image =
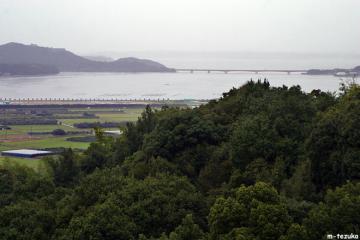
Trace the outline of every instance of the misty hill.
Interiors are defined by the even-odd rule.
[[[312,69],[308,70],[305,74],[312,75],[332,75],[339,76],[337,75],[346,76],[351,76],[360,74],[360,66],[358,66],[352,69],[345,69],[341,68],[329,69]]]
[[[23,76],[30,75],[45,75],[58,74],[59,70],[54,66],[37,64],[1,64],[0,62],[0,76],[20,76],[25,75]]]
[[[89,60],[101,62],[110,62],[114,61],[114,59],[109,57],[103,56],[81,56]]]
[[[42,47],[35,45],[26,45],[18,43],[9,43],[4,45],[0,45],[0,64],[32,64],[51,65],[56,67],[62,72],[172,72],[173,70],[168,68],[161,64],[154,61],[134,58],[123,58],[110,62],[103,62],[90,60],[75,54],[62,48],[52,48]]]

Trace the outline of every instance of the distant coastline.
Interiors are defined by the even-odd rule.
[[[88,59],[77,55],[71,52],[61,48],[55,48],[41,47],[33,44],[31,45],[26,45],[18,43],[7,43],[9,44],[0,45],[0,64],[3,64],[3,68],[0,72],[4,75],[28,75],[47,74],[55,74],[61,72],[126,72],[130,73],[145,72],[174,72],[174,70],[154,61],[146,59],[140,59],[131,57],[118,59],[114,61],[97,61]]]
[[[18,43],[8,43],[0,46],[0,77],[7,76],[30,76],[53,75],[63,72],[101,72],[114,73],[118,72],[129,73],[163,72],[170,73],[179,71],[179,67],[176,69],[170,68],[158,62],[146,59],[141,59],[132,57],[120,58],[116,60],[101,56],[94,56],[82,57],[62,48],[56,48],[42,47],[33,44],[29,45]],[[360,75],[360,66],[352,68],[346,69],[345,68],[323,69],[313,69],[301,68],[305,69],[303,74],[308,75],[329,75],[343,77],[350,77]],[[220,67],[215,67],[208,69],[223,69],[234,68],[234,66]],[[202,67],[191,66],[189,71],[192,72]],[[262,69],[264,65],[259,64],[259,69]],[[258,73],[265,70],[252,71]],[[268,66],[269,71],[274,68]],[[299,69],[297,67],[288,69]],[[289,73],[295,70],[288,70]],[[254,69],[246,67],[244,69]],[[223,70],[226,73],[230,71]],[[240,64],[239,67],[244,66]],[[195,70],[191,70],[193,67]]]
[[[0,62],[0,77],[5,77],[9,76],[13,77],[20,76],[18,77],[25,76],[38,76],[55,75],[61,72],[54,66],[39,64],[1,64]]]
[[[303,74],[310,75],[329,75],[343,77],[349,77],[358,76],[360,73],[360,66],[358,66],[351,69],[343,69],[339,68],[331,69],[311,69],[309,70],[305,73]]]

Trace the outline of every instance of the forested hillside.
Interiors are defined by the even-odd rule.
[[[316,90],[305,94],[299,86],[272,88],[266,80],[255,82],[251,81],[238,89],[232,89],[221,98],[195,109],[180,109],[164,107],[161,111],[155,111],[148,107],[136,123],[127,125],[123,135],[117,139],[106,137],[97,129],[97,142],[91,144],[84,154],[76,154],[69,149],[59,158],[48,159],[43,169],[39,172],[9,163],[0,168],[0,239],[80,239],[201,240],[238,240],[265,239],[298,240],[326,239],[326,234],[341,234],[360,233],[360,114],[360,87],[354,84],[344,87],[338,96]]]

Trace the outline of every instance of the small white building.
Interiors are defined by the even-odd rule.
[[[19,157],[26,158],[33,158],[37,157],[50,155],[54,154],[53,152],[49,151],[36,150],[28,149],[20,149],[18,150],[14,150],[2,151],[1,154],[3,156]]]
[[[105,130],[104,133],[104,135],[108,136],[119,137],[122,133],[122,131],[120,130]]]

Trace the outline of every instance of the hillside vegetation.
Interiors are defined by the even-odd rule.
[[[325,239],[327,234],[341,234],[359,233],[360,215],[360,94],[360,87],[354,84],[344,88],[338,96],[316,90],[305,94],[299,86],[272,88],[267,81],[249,82],[245,85],[223,94],[222,98],[195,109],[164,108],[157,112],[148,106],[136,123],[128,123],[123,135],[116,139],[106,137],[97,129],[97,142],[91,144],[84,154],[76,154],[68,149],[61,157],[46,160],[46,169],[40,174],[28,168],[9,164],[3,166],[0,171],[0,239],[88,239],[197,240],[268,239],[295,240]]]

